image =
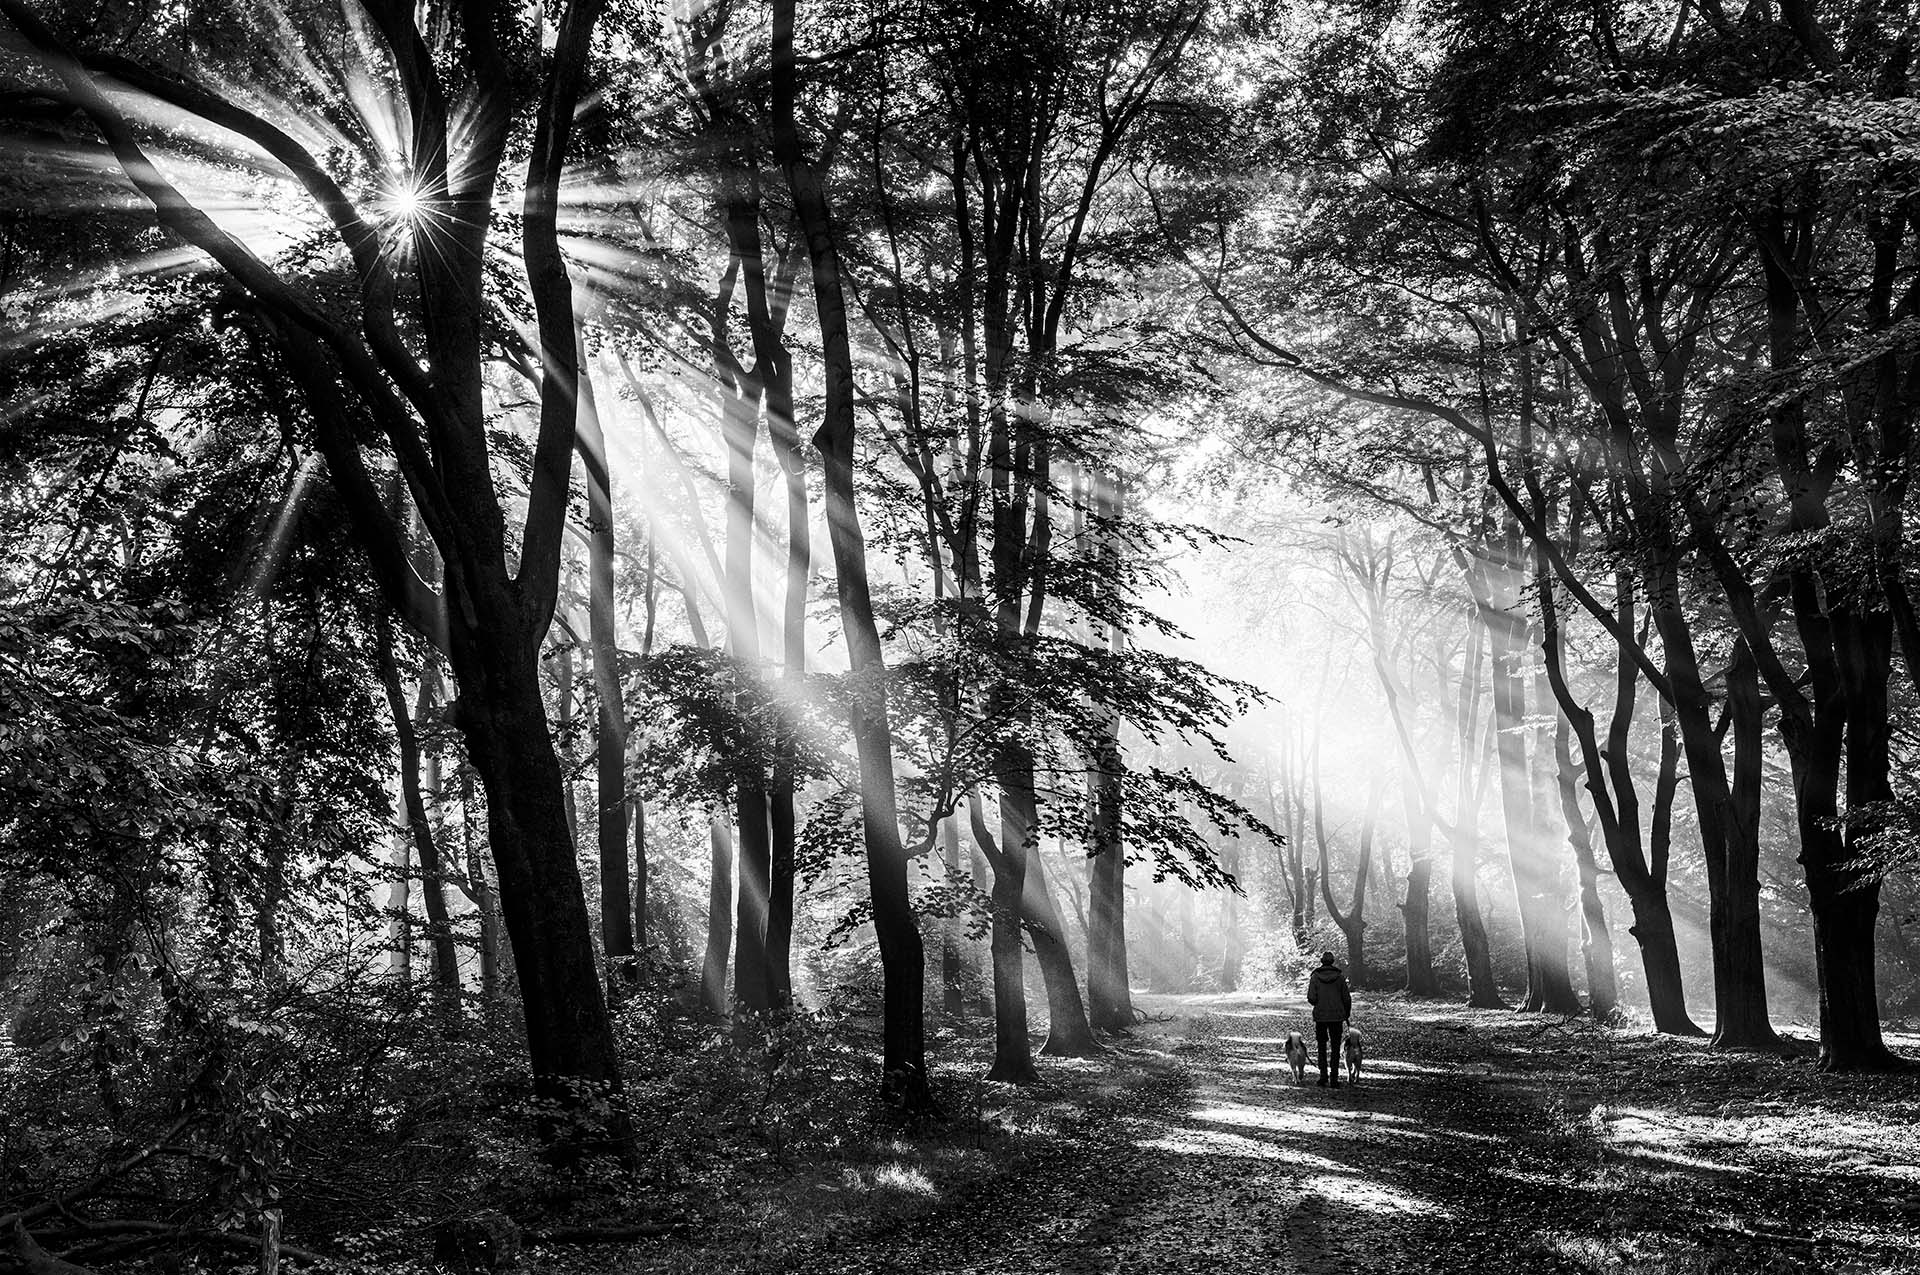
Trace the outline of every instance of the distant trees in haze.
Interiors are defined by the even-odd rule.
[[[1195,3],[704,4],[658,13],[580,1],[538,12],[484,4],[79,10],[6,0],[4,295],[5,598],[0,759],[12,930],[63,921],[85,994],[42,972],[43,1009],[87,1040],[102,1129],[189,1091],[127,1057],[255,1057],[226,1036],[340,973],[341,1005],[424,983],[430,1034],[493,1033],[514,1004],[551,1157],[636,1154],[621,1087],[690,1014],[750,1049],[855,986],[881,1016],[876,1093],[910,1120],[939,1113],[926,1017],[994,1013],[993,1080],[1038,1076],[1027,954],[1047,1005],[1040,1055],[1096,1055],[1135,1021],[1134,989],[1261,986],[1337,935],[1358,982],[1613,1021],[1644,999],[1660,1031],[1695,1034],[1706,1004],[1688,978],[1692,892],[1703,892],[1717,1043],[1774,1049],[1783,867],[1797,857],[1828,1068],[1888,1068],[1878,981],[1908,940],[1878,901],[1911,889],[1914,620],[1904,524],[1916,403],[1909,35],[1869,8],[1347,6],[1271,13]],[[1203,667],[1163,614],[1183,566],[1224,561],[1325,610],[1275,630],[1259,677]],[[268,1104],[269,1063],[208,1102]],[[1344,743],[1363,729],[1380,743],[1358,784]]]

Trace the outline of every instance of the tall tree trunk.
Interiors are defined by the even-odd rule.
[[[279,914],[287,892],[289,861],[290,824],[294,805],[294,787],[302,749],[299,736],[282,741],[275,782],[274,812],[263,844],[259,876],[255,885],[254,906],[258,969],[263,980],[277,988],[285,978],[286,940]],[[262,604],[263,645],[268,678],[268,699],[277,708],[285,702],[275,633],[272,599],[267,597]]]
[[[500,953],[500,917],[497,892],[487,874],[480,840],[474,836],[475,806],[472,769],[463,764],[459,769],[462,835],[468,882],[475,905],[478,924],[477,951],[483,1009],[490,1016],[503,999]]]
[[[886,666],[873,609],[853,472],[856,392],[836,228],[820,168],[806,157],[797,119],[798,82],[794,43],[795,0],[774,0],[772,15],[772,82],[774,151],[784,171],[808,249],[821,344],[825,394],[822,424],[814,439],[822,458],[823,494],[839,589],[839,610],[852,675],[862,688],[849,709],[859,764],[862,821],[872,910],[884,973],[883,1094],[907,1111],[933,1107],[925,1063],[923,986],[924,949],[908,893],[906,853],[901,839],[885,680]]]
[[[1309,950],[1314,916],[1315,883],[1305,849],[1307,842],[1306,787],[1307,757],[1305,751],[1306,740],[1302,730],[1287,779],[1290,790],[1291,821],[1286,852],[1290,879],[1291,910],[1290,923],[1296,950],[1304,954]]]
[[[1693,643],[1690,623],[1679,607],[1677,570],[1648,589],[1656,629],[1660,634],[1676,723],[1692,787],[1707,872],[1710,901],[1709,931],[1713,957],[1716,1003],[1715,1045],[1730,1048],[1778,1049],[1781,1044],[1766,1015],[1763,954],[1760,949],[1758,927],[1742,932],[1729,923],[1733,906],[1732,865],[1752,855],[1757,863],[1757,823],[1749,825],[1736,816],[1719,735],[1711,721],[1710,702]],[[1743,984],[1753,990],[1743,995]]]
[[[1564,676],[1565,630],[1544,545],[1535,544],[1533,558],[1544,665],[1536,682],[1536,703],[1543,708],[1550,697],[1559,707],[1553,730],[1554,781],[1575,865],[1581,924],[1581,941],[1591,1012],[1600,1022],[1615,1022],[1619,1013],[1618,981],[1612,941],[1598,887],[1599,870],[1588,824],[1579,803],[1579,784],[1569,740],[1570,719],[1576,717],[1595,808],[1595,820],[1611,843],[1620,839],[1617,816],[1597,771],[1593,715],[1578,704]],[[1535,512],[1543,525],[1551,518],[1549,506],[1535,473],[1529,469],[1529,488],[1536,495]],[[1569,538],[1578,535],[1578,508],[1568,514]],[[1616,715],[1631,714],[1631,697],[1623,705],[1616,699]],[[1544,747],[1536,746],[1536,767],[1544,769]],[[1531,458],[1531,433],[1525,434]],[[1544,802],[1536,795],[1536,810]],[[1625,664],[1624,651],[1617,658]]]
[[[1518,585],[1495,583],[1496,604],[1482,611],[1491,646],[1491,677],[1503,806],[1511,865],[1528,964],[1527,1010],[1575,1014],[1580,1008],[1567,973],[1564,923],[1547,914],[1553,904],[1543,848],[1537,844],[1539,824],[1535,814],[1527,752],[1526,703],[1524,672],[1526,621],[1519,612]],[[1515,574],[1509,566],[1488,564],[1503,580]]]
[[[648,856],[645,803],[636,793],[628,800],[632,810],[633,863],[631,899],[632,903],[632,926],[636,954],[645,952],[650,942],[649,912],[650,872]]]
[[[799,731],[788,715],[796,710],[805,693],[807,600],[812,554],[805,457],[792,419],[791,368],[787,366],[785,382],[775,377],[767,389],[767,408],[771,442],[784,476],[788,540],[782,625],[783,671],[788,706],[779,716],[774,743],[775,754],[768,797],[771,849],[767,942],[770,1001],[776,1009],[791,1006],[791,942],[795,894],[797,817],[795,793]]]
[[[649,943],[649,907],[650,875],[644,799],[637,793],[629,798],[633,817],[633,842],[634,858],[632,884],[633,928],[636,951],[644,953]],[[643,661],[652,655],[657,603],[656,543],[649,528],[642,599],[644,616],[640,654]]]
[[[579,839],[577,799],[574,782],[576,765],[574,756],[576,689],[575,643],[571,641],[559,644],[555,654],[556,744],[562,763],[564,788],[562,796],[569,835],[577,844]]]
[[[1845,857],[1830,868],[1824,864],[1821,890],[1814,895],[1820,962],[1827,976],[1822,999],[1823,1034],[1822,1063],[1828,1069],[1888,1069],[1898,1064],[1881,1035],[1876,982],[1875,927],[1879,913],[1880,877],[1860,865],[1886,821],[1885,811],[1894,799],[1890,778],[1890,731],[1888,689],[1892,644],[1892,622],[1886,611],[1854,612],[1840,628],[1838,654],[1847,715]]]
[[[1450,883],[1456,918],[1468,972],[1470,1006],[1481,1008],[1505,1008],[1493,969],[1490,946],[1478,896],[1479,809],[1482,798],[1474,776],[1474,758],[1481,752],[1475,737],[1483,675],[1486,627],[1476,607],[1468,617],[1468,637],[1460,685],[1456,726],[1460,748],[1451,843]]]
[[[1667,870],[1670,859],[1673,802],[1677,794],[1680,747],[1672,706],[1663,699],[1659,705],[1661,744],[1647,845],[1650,862],[1646,890],[1629,890],[1636,922],[1629,930],[1641,947],[1651,1009],[1657,1030],[1678,1035],[1704,1035],[1687,1010],[1683,976],[1678,955],[1676,934],[1666,891]]]
[[[635,941],[627,843],[628,801],[626,788],[627,728],[615,626],[615,545],[609,460],[582,339],[575,345],[580,366],[576,450],[585,472],[588,500],[589,585],[589,633],[595,694],[598,708],[595,742],[597,796],[595,804],[603,952],[611,969],[628,982],[634,978]]]
[[[1599,890],[1599,871],[1588,826],[1579,807],[1578,782],[1568,738],[1568,725],[1563,715],[1555,726],[1555,758],[1559,797],[1577,870],[1581,921],[1581,938],[1591,1014],[1602,1022],[1614,1022],[1619,1016],[1619,994],[1613,947]]]
[[[1556,834],[1554,823],[1557,782],[1550,728],[1543,710],[1552,700],[1543,670],[1536,670],[1529,702],[1537,708],[1534,723],[1530,728],[1529,767],[1532,809],[1535,821],[1533,840],[1541,889],[1540,910],[1541,933],[1544,937],[1542,956],[1548,966],[1544,984],[1550,989],[1565,989],[1556,1006],[1554,993],[1550,990],[1548,1012],[1580,1013],[1582,1006],[1572,980],[1570,920],[1573,908],[1566,882],[1568,874],[1560,848],[1569,844]]]
[[[1732,772],[1729,790],[1729,819],[1740,831],[1728,841],[1724,898],[1721,913],[1714,923],[1723,929],[1722,947],[1730,955],[1725,978],[1715,980],[1722,1024],[1747,1024],[1739,1034],[1762,1047],[1773,1047],[1764,965],[1760,906],[1759,837],[1764,782],[1762,737],[1764,711],[1757,663],[1744,639],[1737,639],[1726,674],[1727,711],[1733,746]]]
[[[1088,995],[1091,1025],[1108,1032],[1128,1031],[1135,1024],[1129,982],[1125,916],[1125,848],[1123,836],[1124,764],[1119,747],[1118,714],[1109,712],[1099,728],[1099,748],[1089,772],[1092,838],[1088,909]],[[1124,492],[1117,479],[1097,473],[1092,476],[1092,498],[1098,552],[1111,571],[1117,571],[1119,547],[1113,525],[1124,515]],[[1125,652],[1126,632],[1116,623],[1106,633],[1109,649],[1116,655]]]
[[[1239,990],[1245,953],[1245,945],[1238,905],[1238,895],[1230,890],[1223,891],[1222,908],[1222,946],[1220,970],[1217,981],[1222,992],[1231,993]]]
[[[456,642],[456,667],[465,666],[454,716],[486,795],[489,843],[499,880],[499,909],[512,948],[537,1087],[544,1097],[572,1108],[584,1101],[583,1085],[617,1093],[622,1081],[572,842],[568,835],[562,796],[564,785],[541,697],[536,644],[530,641],[517,651],[465,649]],[[624,1129],[610,1126],[606,1135],[615,1146],[625,1142]],[[566,1155],[583,1149],[584,1136],[569,1135]]]
[[[1407,963],[1406,987],[1410,996],[1430,997],[1439,995],[1438,980],[1432,965],[1430,926],[1430,907],[1432,864],[1431,849],[1433,826],[1431,811],[1416,789],[1411,774],[1403,784],[1403,803],[1408,824],[1409,866],[1405,898],[1399,907],[1403,917]]]
[[[1614,626],[1617,638],[1615,695],[1606,748],[1600,747],[1593,714],[1576,699],[1564,673],[1564,640],[1545,546],[1536,545],[1536,585],[1542,606],[1545,672],[1561,712],[1555,752],[1560,769],[1561,799],[1571,838],[1587,836],[1579,808],[1567,731],[1578,739],[1586,782],[1609,861],[1635,912],[1635,925],[1629,929],[1639,944],[1656,1029],[1671,1034],[1700,1035],[1687,1012],[1674,930],[1665,884],[1678,751],[1671,729],[1664,729],[1652,822],[1652,863],[1642,852],[1639,794],[1632,769],[1630,743],[1640,672],[1625,643],[1645,644],[1645,628],[1635,639],[1635,591],[1632,576],[1623,568],[1616,572]],[[1604,1020],[1617,1012],[1617,989],[1609,939],[1605,967],[1592,943],[1585,946],[1594,1014]],[[1573,844],[1580,871],[1585,932],[1604,931],[1591,845]],[[1671,711],[1663,702],[1663,725]]]
[[[410,983],[412,975],[412,932],[411,901],[412,851],[409,818],[404,798],[395,801],[398,815],[392,831],[389,854],[389,867],[393,880],[389,887],[385,907],[388,919],[389,974],[406,984]]]
[[[430,974],[443,1015],[455,1012],[459,983],[457,954],[444,892],[445,872],[424,799],[421,774],[421,751],[415,726],[416,714],[408,709],[396,658],[391,627],[383,612],[375,614],[375,657],[396,734],[404,824],[410,834],[414,855],[420,865],[430,963]],[[417,715],[424,717],[434,704],[438,673],[430,668],[422,668]]]
[[[963,944],[963,919],[957,915],[946,918],[942,925],[942,968],[943,1012],[949,1017],[957,1020],[965,1017],[966,1009],[964,996],[966,968]],[[945,882],[957,887],[962,879],[962,870],[959,822],[956,815],[950,815],[941,822],[939,840]]]
[[[1769,656],[1763,671],[1776,698],[1793,777],[1803,867],[1813,918],[1819,990],[1822,1070],[1886,1070],[1900,1065],[1884,1042],[1879,1019],[1874,952],[1880,883],[1855,842],[1874,831],[1875,804],[1890,797],[1887,756],[1891,621],[1879,598],[1864,595],[1853,565],[1825,577],[1805,553],[1784,556],[1781,567],[1807,668],[1804,691],[1764,645],[1770,638],[1751,604],[1739,611],[1754,657]],[[1818,237],[1811,213],[1780,207],[1759,230],[1771,365],[1777,374],[1798,375],[1807,339],[1799,319]],[[1772,451],[1789,511],[1787,531],[1810,540],[1820,538],[1833,521],[1827,505],[1826,445],[1809,437],[1805,396],[1785,395],[1771,410]],[[1897,381],[1881,384],[1879,399],[1903,424],[1911,419],[1911,395],[1894,389]],[[1877,277],[1876,308],[1889,320],[1906,309],[1890,310],[1892,279]],[[1844,756],[1848,818],[1842,822],[1839,806],[1840,772]],[[1810,26],[1805,5],[1794,10]]]
[[[756,711],[761,673],[757,607],[752,580],[755,522],[755,445],[758,429],[759,396],[722,387],[723,427],[728,458],[726,567],[724,585],[736,711],[745,720],[759,720],[765,716]],[[757,753],[750,763],[735,768],[735,822],[738,846],[737,920],[734,933],[734,1006],[737,1013],[764,1013],[772,1007],[766,944],[772,852],[768,798]]]
[[[709,875],[707,935],[701,974],[702,1006],[711,1013],[724,1016],[728,1008],[726,976],[732,939],[733,897],[733,839],[731,826],[723,814],[716,812],[709,816],[710,871]]]

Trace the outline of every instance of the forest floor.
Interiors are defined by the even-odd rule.
[[[1817,1076],[1808,1057],[1760,1058],[1578,1021],[1365,996],[1356,1015],[1372,1055],[1358,1086],[1295,1088],[1281,1053],[1287,1030],[1310,1030],[1305,1004],[1279,995],[1139,997],[1150,1019],[1103,1060],[1041,1060],[1043,1082],[1017,1090],[960,1078],[984,1070],[984,1041],[966,1037],[943,1051],[952,1128],[916,1139],[878,1134],[857,1155],[776,1175],[689,1237],[602,1256],[609,1271],[913,1272],[1152,1272],[1157,1275],[1239,1270],[1281,1275],[1329,1272],[1578,1272],[1584,1275],[1920,1271],[1920,1072],[1894,1077]],[[578,1268],[579,1252],[536,1255],[548,1269]],[[1920,1037],[1894,1040],[1912,1057]]]

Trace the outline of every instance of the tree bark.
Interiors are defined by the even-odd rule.
[[[630,983],[634,978],[635,941],[627,840],[629,802],[626,789],[627,727],[615,625],[615,544],[610,466],[583,339],[576,343],[579,377],[576,449],[585,473],[588,499],[589,588],[589,638],[597,712],[595,743],[596,773],[596,828],[599,872],[602,946],[611,973]]]
[[[479,651],[456,642],[456,666],[466,665],[463,687],[484,686],[481,696],[464,691],[453,713],[487,798],[489,842],[499,878],[499,908],[513,951],[537,1087],[543,1096],[572,1107],[619,1090],[621,1077],[587,917],[586,906],[561,799],[563,780],[548,730],[540,689],[537,648],[530,642],[517,651]],[[569,1134],[565,1149],[567,1156],[587,1149],[614,1149],[625,1141],[625,1131],[616,1127],[599,1134]]]
[[[772,854],[769,805],[758,748],[760,649],[757,608],[752,581],[755,522],[755,445],[757,437],[759,396],[730,387],[722,387],[722,420],[728,458],[726,567],[724,584],[736,714],[749,723],[757,744],[750,756],[736,759],[734,812],[738,846],[737,918],[734,931],[734,1007],[737,1014],[762,1014],[772,1007],[767,948],[768,905],[771,892]]]
[[[1404,920],[1407,967],[1406,986],[1409,996],[1430,997],[1439,995],[1438,979],[1433,968],[1430,929],[1430,908],[1432,863],[1431,850],[1433,823],[1429,808],[1416,791],[1411,781],[1403,784],[1403,803],[1408,823],[1409,863],[1405,898],[1400,907]]]
[[[1542,601],[1543,647],[1549,684],[1561,710],[1555,748],[1561,776],[1561,798],[1571,837],[1586,834],[1579,811],[1567,730],[1579,741],[1585,779],[1609,860],[1636,916],[1630,931],[1640,945],[1650,1004],[1657,1030],[1676,1035],[1701,1035],[1687,1013],[1673,923],[1666,893],[1667,851],[1677,754],[1671,730],[1664,730],[1652,826],[1652,864],[1642,852],[1639,798],[1630,760],[1630,737],[1640,671],[1625,649],[1616,652],[1616,689],[1606,748],[1600,748],[1592,713],[1576,700],[1564,674],[1564,646],[1552,579],[1543,548],[1536,546],[1536,584]],[[1609,1018],[1617,1011],[1617,982],[1610,979],[1613,969],[1609,939],[1604,970],[1599,967],[1600,952],[1588,945],[1589,983],[1595,1017]],[[1604,925],[1593,877],[1591,844],[1573,846],[1581,871],[1582,905],[1587,928]],[[1636,596],[1630,575],[1623,569],[1616,573],[1615,626],[1621,642],[1633,640]]]
[[[950,1018],[957,1020],[965,1017],[965,958],[962,939],[963,919],[957,915],[945,919],[942,926],[942,974],[943,1012]],[[956,886],[963,880],[958,816],[950,815],[941,822],[939,838],[942,864],[946,882]]]
[[[980,797],[977,792],[969,794],[968,805],[974,841],[992,868],[990,952],[994,995],[995,1053],[986,1079],[1011,1083],[1026,1083],[1037,1079],[1029,1036],[1026,1006],[1022,912],[1026,859],[1024,836],[1016,839],[996,838],[987,827]]]
[[[707,935],[701,973],[702,1006],[714,1015],[726,1015],[728,1008],[726,976],[732,940],[733,906],[733,844],[732,829],[725,816],[715,811],[709,818],[710,865],[707,916]]]
[[[1526,1010],[1576,1014],[1580,1008],[1567,975],[1564,942],[1557,953],[1551,950],[1555,938],[1565,939],[1564,927],[1556,927],[1546,912],[1552,903],[1541,847],[1536,844],[1537,831],[1527,754],[1525,679],[1520,667],[1524,659],[1526,622],[1518,612],[1518,589],[1500,587],[1499,597],[1508,602],[1483,609],[1483,618],[1490,638],[1496,750],[1500,766],[1501,789],[1509,852],[1529,970]],[[1503,566],[1495,569],[1508,576],[1511,570]]]
[[[1105,1052],[1093,1036],[1086,1009],[1076,980],[1060,912],[1047,882],[1040,843],[1026,830],[1026,871],[1023,875],[1022,915],[1042,973],[1049,1005],[1049,1032],[1040,1052],[1047,1056],[1090,1057]],[[1003,841],[1016,834],[1003,820]]]
[[[1576,863],[1581,921],[1581,942],[1586,973],[1590,1013],[1601,1022],[1615,1022],[1619,1015],[1618,980],[1614,962],[1614,950],[1598,885],[1599,871],[1588,826],[1579,806],[1578,781],[1568,739],[1569,726],[1563,714],[1556,723],[1554,748],[1559,799],[1568,831],[1567,838]]]
[[[1649,589],[1655,626],[1660,634],[1677,726],[1693,792],[1707,869],[1710,904],[1709,930],[1713,952],[1716,999],[1715,1045],[1728,1048],[1777,1049],[1781,1046],[1765,1011],[1763,954],[1760,950],[1758,928],[1737,929],[1729,921],[1733,906],[1732,865],[1757,858],[1757,827],[1737,817],[1721,745],[1709,714],[1709,694],[1705,687],[1687,618],[1679,613],[1677,573]],[[1744,985],[1753,989],[1744,994],[1737,989]]]
[[[1107,1032],[1130,1031],[1135,1017],[1130,993],[1125,915],[1125,849],[1123,829],[1124,765],[1119,747],[1117,714],[1109,713],[1100,730],[1100,749],[1090,770],[1092,844],[1090,862],[1087,960],[1090,1025]],[[1092,499],[1098,552],[1111,571],[1117,571],[1119,547],[1111,526],[1124,515],[1124,492],[1118,480],[1096,472],[1092,478]],[[1109,648],[1116,655],[1125,651],[1126,633],[1119,625],[1112,625],[1106,635]]]
[[[376,616],[375,655],[397,741],[399,774],[403,801],[403,823],[411,838],[414,854],[421,866],[423,904],[427,918],[426,933],[430,956],[430,974],[443,1015],[455,1013],[459,984],[457,955],[444,892],[444,867],[425,804],[421,779],[421,757],[414,713],[409,711],[396,661],[390,624],[382,613]],[[422,669],[418,711],[422,716],[431,707],[436,677],[430,669]]]
[[[637,952],[645,952],[649,943],[650,872],[644,799],[637,793],[630,798],[633,820],[633,933]],[[652,656],[657,603],[656,544],[650,527],[647,542],[646,563],[642,599],[644,617],[640,653],[642,661]]]
[[[1456,919],[1468,971],[1470,1006],[1481,1008],[1506,1008],[1492,966],[1490,946],[1478,898],[1478,861],[1480,791],[1474,777],[1474,758],[1480,751],[1475,737],[1484,666],[1485,626],[1477,607],[1469,614],[1467,643],[1460,686],[1456,727],[1460,745],[1451,846],[1450,880]]]
[[[389,958],[388,973],[408,985],[412,977],[412,933],[411,898],[412,853],[410,821],[403,795],[396,793],[398,813],[392,833],[389,854],[389,870],[393,877],[387,896]]]
[[[904,1110],[917,1113],[934,1107],[925,1064],[923,985],[924,949],[908,893],[905,849],[901,839],[890,731],[885,662],[873,608],[853,473],[856,389],[836,227],[820,167],[806,157],[797,119],[798,79],[794,43],[795,0],[772,0],[772,80],[774,152],[784,171],[808,250],[821,343],[825,394],[822,423],[813,440],[822,457],[823,496],[839,588],[839,612],[855,688],[850,713],[859,765],[862,821],[871,903],[884,974],[883,1095]]]
[[[1820,982],[1821,1068],[1829,1071],[1894,1069],[1902,1064],[1886,1046],[1880,1025],[1874,953],[1880,879],[1859,853],[1878,825],[1877,803],[1890,799],[1888,699],[1892,620],[1884,606],[1901,598],[1876,598],[1852,577],[1856,567],[1825,574],[1804,554],[1786,555],[1777,570],[1785,584],[1807,668],[1805,691],[1774,656],[1764,624],[1750,597],[1735,596],[1735,611],[1780,711],[1779,727],[1793,774],[1802,863],[1814,918],[1816,966]],[[1769,360],[1776,374],[1800,374],[1807,331],[1800,311],[1812,301],[1818,233],[1811,210],[1777,207],[1757,225],[1768,325]],[[1826,501],[1839,461],[1832,446],[1809,436],[1805,396],[1783,395],[1771,411],[1772,452],[1787,503],[1787,532],[1810,539],[1825,534],[1833,522]],[[1910,431],[1912,405],[1890,353],[1880,360],[1877,403],[1894,439]],[[1871,463],[1867,499],[1875,505],[1910,462],[1910,445]],[[1872,316],[1882,325],[1893,319],[1892,277],[1882,264],[1873,277]],[[1844,755],[1848,814],[1842,822],[1839,811],[1840,769]],[[1873,555],[1883,561],[1893,546],[1881,542]],[[1804,5],[1795,12],[1817,32]],[[1708,517],[1692,508],[1697,529]]]
[[[462,814],[462,834],[469,887],[477,909],[478,929],[477,952],[483,1009],[489,1017],[503,999],[499,935],[501,926],[497,892],[486,873],[481,843],[473,834],[474,811],[473,774],[471,768],[463,765],[459,773]]]
[[[775,752],[768,796],[771,841],[767,947],[770,1004],[777,1010],[792,1005],[791,953],[796,881],[796,778],[799,735],[789,716],[806,690],[806,609],[811,560],[811,534],[804,454],[793,426],[790,387],[769,386],[768,417],[772,442],[785,479],[788,541],[783,618],[783,671],[789,706],[780,714],[773,743]]]

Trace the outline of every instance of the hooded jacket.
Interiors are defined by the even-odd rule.
[[[1340,968],[1332,965],[1321,965],[1309,978],[1306,996],[1313,1009],[1313,1016],[1316,1022],[1340,1022],[1350,1018],[1352,1002],[1351,992]]]

